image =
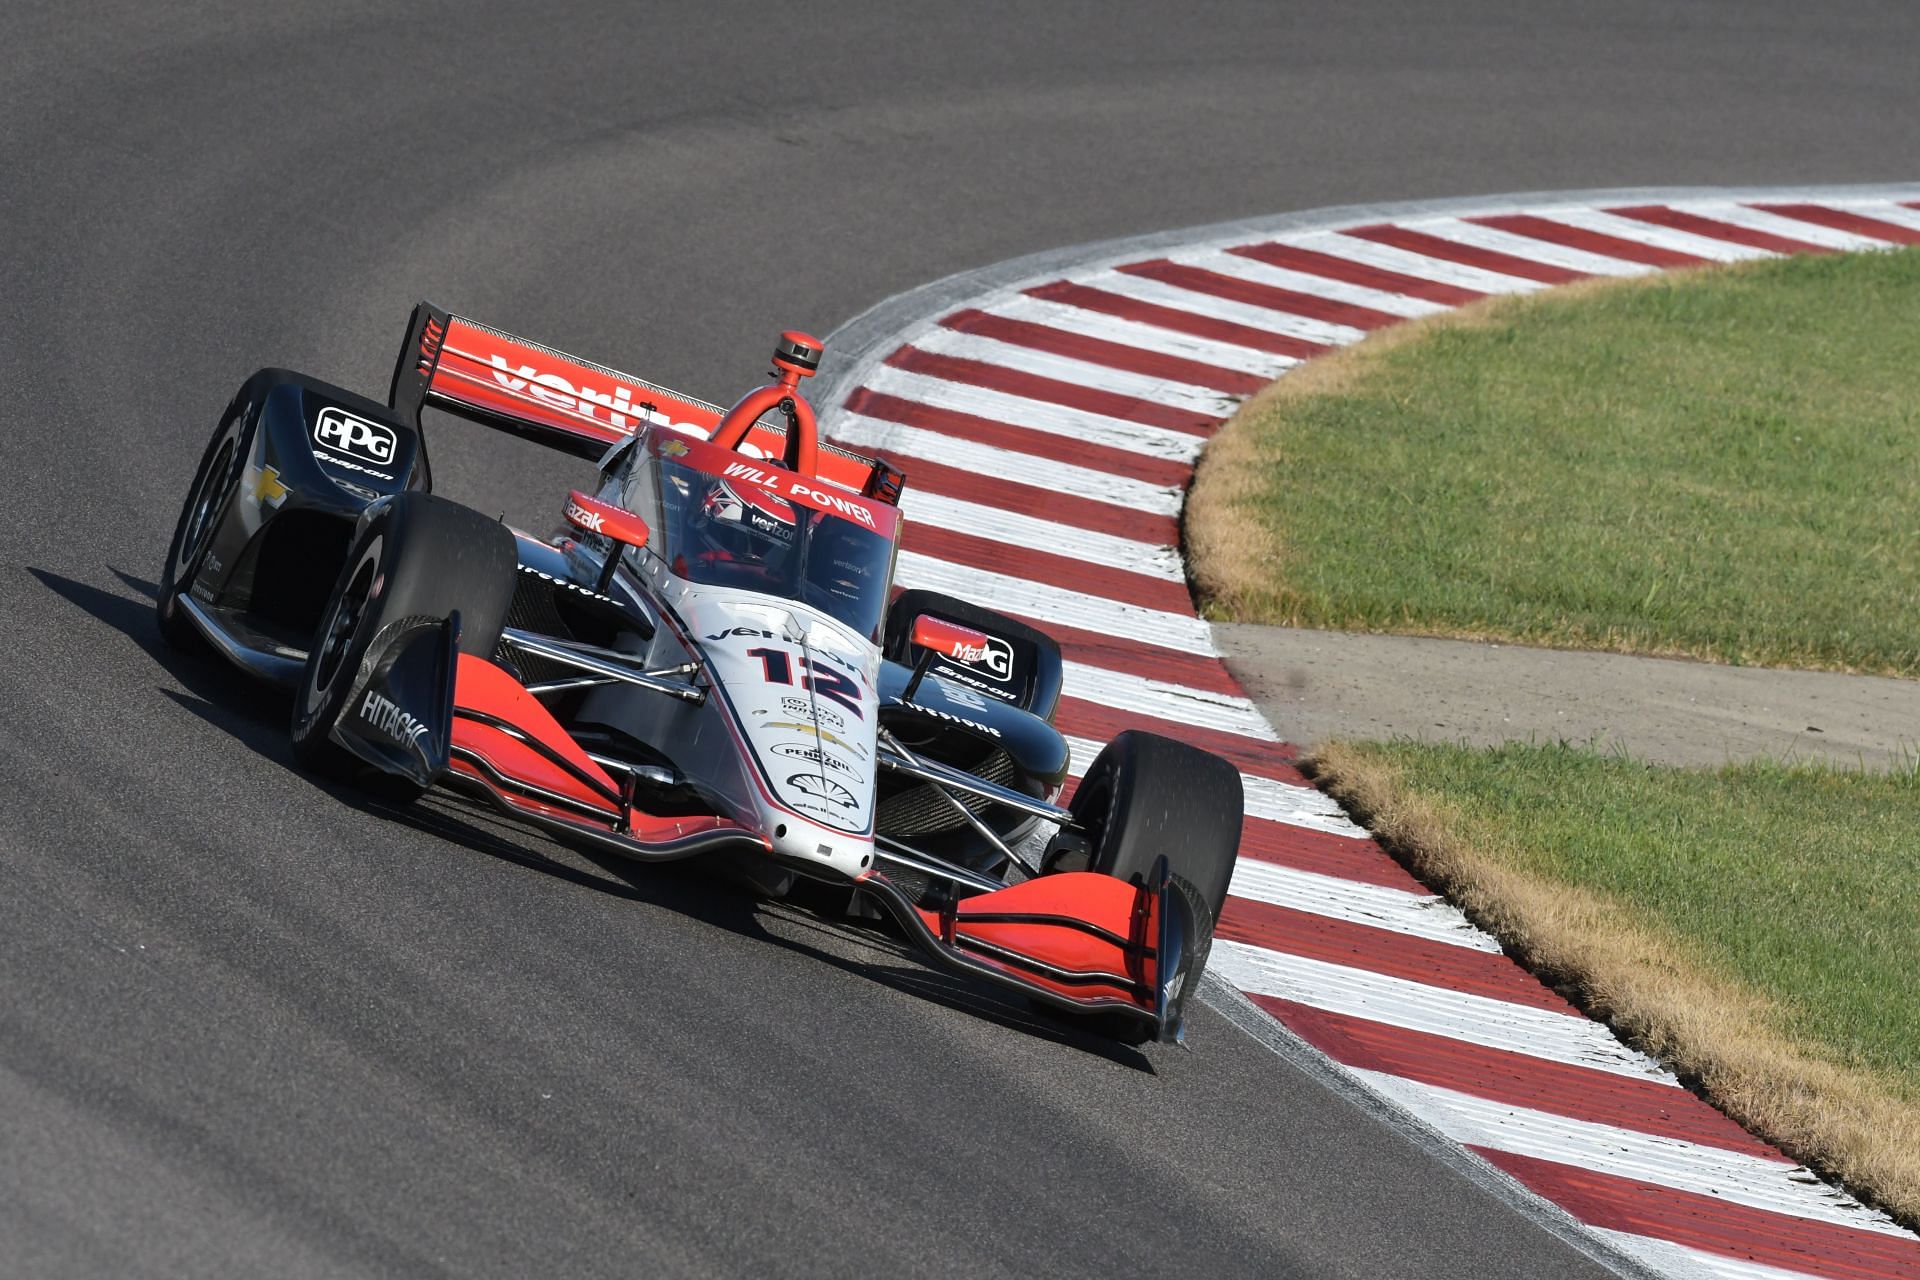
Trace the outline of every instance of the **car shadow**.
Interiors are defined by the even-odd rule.
[[[728,879],[694,864],[643,864],[591,849],[551,840],[474,801],[438,790],[413,805],[397,805],[369,797],[351,786],[313,777],[293,764],[288,734],[292,694],[250,679],[214,655],[178,651],[160,636],[153,608],[159,589],[155,582],[107,565],[134,598],[40,568],[27,569],[46,589],[131,640],[183,689],[159,688],[163,697],[334,799],[393,823],[582,888],[659,907],[840,969],[933,1004],[1030,1036],[1152,1074],[1152,1061],[1138,1049],[1076,1027],[1069,1020],[1040,1013],[1020,998],[985,982],[930,967],[912,944],[896,932],[843,917],[845,893],[803,884],[790,900],[761,898]],[[884,953],[888,961],[872,962],[841,955],[834,949],[851,945]]]

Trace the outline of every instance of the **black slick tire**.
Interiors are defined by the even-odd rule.
[[[1199,935],[1189,940],[1193,957],[1190,984],[1197,981],[1209,955],[1214,928],[1224,904],[1240,842],[1244,804],[1242,780],[1235,766],[1215,755],[1164,737],[1129,729],[1116,736],[1097,756],[1084,775],[1068,807],[1089,842],[1088,868],[1142,886],[1159,858],[1165,855],[1175,890],[1187,896]]]
[[[250,400],[244,387],[227,406],[202,456],[171,538],[156,598],[156,620],[161,637],[177,651],[207,653],[211,647],[181,606],[182,597],[191,589],[245,471],[251,450],[254,423]]]
[[[461,616],[460,652],[489,658],[498,642],[516,584],[517,555],[513,535],[500,523],[471,509],[426,493],[408,492],[375,505],[361,521],[322,614],[295,699],[292,726],[293,752],[298,762],[310,771],[343,781],[359,781],[385,799],[404,802],[416,798],[425,789],[408,779],[375,774],[332,739],[331,734],[360,682],[362,664],[376,637],[391,625],[421,618],[443,619],[457,611]]]

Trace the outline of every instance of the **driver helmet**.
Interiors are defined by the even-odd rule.
[[[798,534],[798,517],[792,505],[778,496],[750,485],[735,486],[719,479],[708,488],[691,523],[694,532],[706,543],[705,550],[716,557],[735,562],[780,567],[791,553]]]

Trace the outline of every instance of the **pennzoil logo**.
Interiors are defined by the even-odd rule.
[[[398,437],[393,428],[353,416],[338,408],[328,407],[321,410],[314,423],[312,437],[317,447],[337,451],[348,456],[378,465],[392,464],[397,452]]]
[[[834,756],[822,752],[819,748],[799,743],[779,743],[770,748],[772,753],[822,767],[832,773],[840,774],[857,786],[864,781],[863,776],[850,765]]]

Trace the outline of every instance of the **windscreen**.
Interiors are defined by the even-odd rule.
[[[816,607],[877,644],[887,601],[892,552],[891,540],[848,519],[787,500],[758,486],[706,473],[664,457],[643,460],[629,475],[622,504],[645,519],[653,530],[647,550],[664,558],[673,574],[700,585],[740,588]]]

